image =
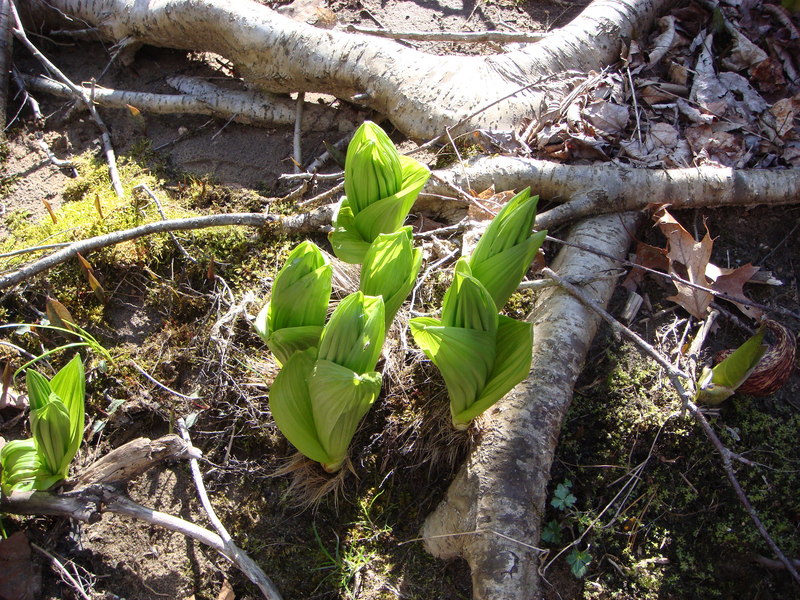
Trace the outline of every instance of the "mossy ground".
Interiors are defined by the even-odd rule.
[[[549,505],[544,522],[555,521],[560,527],[561,541],[551,545],[555,550],[575,540],[586,528],[590,531],[578,548],[588,550],[592,557],[580,596],[587,599],[738,598],[791,598],[796,593],[787,575],[768,571],[755,562],[754,557],[772,555],[731,488],[718,455],[692,418],[679,418],[680,403],[659,367],[628,344],[614,343],[595,357],[592,373],[609,373],[606,377],[580,384],[564,426],[553,470],[552,488],[567,479],[573,483],[572,490],[578,501],[566,512]],[[762,399],[736,396],[708,417],[728,448],[757,463],[757,467],[734,463],[739,480],[771,535],[789,557],[800,554],[798,527],[800,504],[794,492],[800,485],[800,456],[796,444],[800,413],[784,398]]]

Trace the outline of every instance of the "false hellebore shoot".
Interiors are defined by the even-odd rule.
[[[4,445],[0,451],[0,464],[2,468],[2,490],[5,495],[13,491],[46,490],[67,477],[70,463],[79,449],[83,437],[85,381],[83,363],[77,355],[50,380],[34,370],[28,368],[26,377],[30,406],[30,426],[33,437],[25,440],[14,440]]]
[[[371,243],[382,233],[392,233],[400,229],[418,195],[430,175],[428,167],[411,158],[400,155],[386,133],[375,123],[366,120],[357,130],[348,147],[345,163],[345,194],[333,223],[334,229],[329,238],[336,256],[344,262],[355,264],[362,263]]]
[[[377,398],[381,388],[381,374],[374,371],[383,344],[385,329],[385,313],[382,299],[357,292],[348,296],[340,302],[322,332],[318,348],[311,348],[293,354],[284,365],[270,389],[270,405],[272,414],[279,429],[302,454],[320,463],[327,472],[337,472],[346,458],[348,447],[360,421]]]
[[[259,313],[254,324],[256,331],[265,342],[281,364],[285,364],[293,353],[317,346],[324,326],[331,293],[332,268],[328,260],[313,242],[304,241],[290,253],[283,267],[276,276],[272,289],[271,299]]]
[[[532,324],[518,321],[497,313],[519,284],[547,233],[531,234],[538,197],[530,198],[530,190],[526,189],[511,199],[490,224],[470,258],[461,258],[457,263],[453,282],[444,296],[441,319],[421,317],[410,320],[411,332],[416,342],[442,374],[448,390],[453,427],[466,430],[472,420],[496,402],[528,375],[532,357]]]
[[[411,227],[404,227],[396,232],[378,235],[367,251],[362,265],[360,279],[360,290],[366,295],[382,296],[385,306],[385,320],[387,331],[395,315],[413,287],[420,269],[422,260],[422,251],[413,247]]]

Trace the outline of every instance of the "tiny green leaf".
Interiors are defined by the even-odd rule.
[[[577,548],[573,548],[571,552],[567,555],[566,559],[571,569],[572,574],[577,578],[581,578],[585,576],[588,571],[588,566],[592,560],[591,554],[587,551],[578,550]]]

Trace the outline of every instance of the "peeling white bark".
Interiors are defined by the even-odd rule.
[[[644,209],[647,204],[665,203],[677,208],[719,207],[794,204],[800,202],[800,169],[776,170],[738,170],[726,167],[704,167],[656,170],[639,168],[625,168],[609,164],[591,165],[568,165],[532,159],[496,156],[476,158],[463,167],[458,165],[445,170],[436,171],[437,178],[466,190],[468,185],[478,191],[494,186],[496,190],[521,189],[529,185],[534,193],[549,201],[563,201],[562,205],[539,214],[536,221],[537,227],[543,229],[579,218],[599,214]],[[424,193],[447,195],[452,193],[449,187],[432,179],[425,187]]]
[[[418,139],[435,137],[445,128],[489,103],[539,79],[568,70],[600,69],[618,58],[621,42],[637,32],[646,31],[653,19],[671,5],[674,0],[595,0],[579,17],[553,35],[514,52],[492,56],[436,56],[402,46],[395,41],[322,29],[292,20],[254,2],[243,0],[51,0],[46,4],[41,0],[29,0],[26,4],[37,25],[46,19],[63,25],[59,12],[75,17],[83,26],[91,24],[110,40],[218,53],[232,61],[246,80],[270,92],[324,92],[345,99],[364,94],[366,105],[388,116],[404,134]],[[510,129],[524,117],[537,118],[546,93],[534,87],[472,118],[464,128]]]
[[[530,376],[485,414],[480,442],[459,471],[444,500],[425,523],[422,532],[427,550],[441,558],[464,557],[472,570],[473,598],[485,600],[530,600],[540,598],[537,552],[532,548],[539,540],[541,516],[544,510],[549,472],[563,418],[571,401],[573,387],[599,323],[599,318],[567,292],[559,288],[549,288],[541,293],[531,318],[534,324],[534,351]],[[618,257],[623,257],[637,219],[633,213],[592,218],[576,225],[569,236],[569,241],[586,245]],[[565,247],[551,267],[565,278],[576,281],[589,280],[598,273],[615,268],[616,264],[607,258]],[[587,284],[584,288],[603,304],[608,302],[617,280],[610,278]]]

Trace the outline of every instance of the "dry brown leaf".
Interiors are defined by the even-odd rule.
[[[235,600],[235,594],[233,589],[231,585],[227,579],[225,579],[222,584],[221,589],[218,595],[217,600]]]
[[[715,291],[731,296],[747,299],[743,289],[744,284],[752,280],[753,276],[759,271],[760,268],[749,263],[740,267],[733,269],[721,269],[709,263],[706,273],[709,278],[713,281],[711,288]],[[737,302],[733,302],[745,315],[754,319],[759,319],[764,315],[763,311],[755,307]]]
[[[40,579],[35,571],[31,558],[31,550],[27,539],[24,533],[19,531],[14,533],[6,539],[0,539],[0,598],[7,600],[32,600],[38,597],[41,584]]]
[[[668,271],[669,263],[666,250],[642,242],[638,242],[632,262],[647,268],[664,272]],[[646,271],[634,267],[628,274],[621,285],[630,291],[635,291],[641,283],[646,275]]]
[[[656,223],[668,241],[667,254],[669,261],[669,272],[691,283],[705,287],[709,287],[709,282],[705,274],[706,269],[710,260],[713,242],[707,230],[702,240],[698,242],[663,207],[654,216]],[[677,294],[667,298],[685,308],[690,314],[700,319],[705,318],[710,304],[713,298],[712,294],[685,284],[675,282]]]
[[[479,221],[492,219],[507,202],[515,195],[513,191],[504,191],[499,193],[495,193],[495,188],[492,186],[477,194],[472,194],[479,200],[470,204],[467,211],[468,218]]]
[[[46,315],[51,325],[70,331],[75,331],[74,325],[76,322],[74,318],[66,307],[56,299],[48,296],[46,299]],[[76,337],[66,332],[59,332],[60,335],[69,341],[73,341]]]

